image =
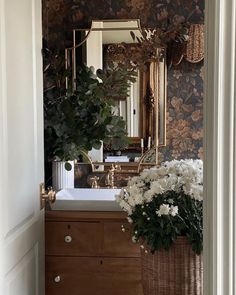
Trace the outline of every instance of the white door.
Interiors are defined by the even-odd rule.
[[[43,180],[43,116],[41,39],[41,0],[0,0],[0,295],[44,295],[44,287],[43,218],[44,212],[40,211],[39,194],[39,185]]]

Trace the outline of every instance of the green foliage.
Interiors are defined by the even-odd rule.
[[[166,53],[168,59],[168,53],[177,48],[179,48],[180,43],[184,45],[187,41],[189,37],[189,31],[190,23],[178,23],[170,25],[164,29],[159,27],[146,29],[142,29],[140,37],[136,36],[134,32],[131,31],[130,33],[133,40],[139,44],[136,48],[136,52],[134,53],[136,65],[138,67],[145,67],[146,63],[149,62],[161,60],[165,57]],[[159,49],[157,52],[157,47]]]
[[[113,62],[109,61],[105,70],[97,70],[97,76],[101,79],[103,83],[99,85],[103,88],[103,89],[109,99],[114,100],[126,99],[129,93],[130,87],[131,82],[135,82],[137,77],[137,72],[133,69],[126,67],[126,65],[120,63],[120,64],[115,65]]]
[[[194,252],[200,255],[203,249],[203,225],[202,206],[202,202],[191,198],[183,193],[177,193],[173,191],[169,191],[164,194],[156,195],[151,202],[143,205],[136,205],[134,212],[129,216],[133,221],[135,239],[145,241],[150,248],[152,253],[163,248],[167,250],[169,249],[178,236],[186,236],[191,244]],[[178,206],[178,212],[175,216],[169,215],[158,216],[156,212],[162,204],[168,204],[171,206]]]
[[[65,85],[66,78],[69,74],[69,71],[65,71],[65,63],[64,58],[61,58],[62,55],[63,57],[63,53],[56,51],[49,50],[45,45],[42,53],[43,53],[44,68],[43,72],[44,84],[44,100],[46,104],[51,101],[57,100],[59,98],[65,95],[66,91],[65,87],[62,85]]]
[[[118,94],[122,96],[127,96],[129,89],[130,82],[134,81],[134,74],[124,69],[113,68],[104,71],[102,70],[97,71],[97,77],[93,72],[92,68],[84,67],[78,69],[76,84],[76,90],[72,91],[67,91],[58,90],[59,81],[56,81],[55,85],[48,87],[45,91],[44,99],[45,127],[45,148],[48,159],[57,159],[67,161],[75,159],[79,157],[81,151],[90,151],[92,148],[99,149],[101,145],[101,141],[112,146],[113,149],[118,150],[127,147],[128,141],[125,121],[120,117],[114,116],[112,112],[113,100]]]

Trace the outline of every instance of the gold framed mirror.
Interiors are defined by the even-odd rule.
[[[71,81],[67,80],[67,87],[76,88],[76,66],[83,64],[93,67],[96,70],[106,68],[111,60],[114,63],[123,63],[130,66],[135,65],[137,72],[137,77],[136,82],[132,83],[127,97],[120,97],[114,103],[114,114],[122,116],[126,123],[128,135],[130,139],[130,146],[122,153],[123,157],[119,155],[113,157],[114,162],[118,160],[128,167],[140,166],[139,162],[145,152],[152,148],[156,148],[156,159],[154,164],[158,164],[158,146],[166,146],[166,76],[167,74],[165,52],[165,48],[155,48],[157,59],[150,59],[140,53],[140,44],[139,40],[143,35],[144,30],[141,27],[139,18],[129,20],[96,20],[92,21],[91,28],[85,29],[74,29],[72,34],[73,46],[65,50],[66,69],[71,71]],[[97,170],[104,170],[104,162],[108,163],[112,162],[111,152],[108,147],[104,146],[101,151],[96,150],[88,153],[92,160],[97,166]],[[137,65],[140,59],[142,59],[141,66]]]

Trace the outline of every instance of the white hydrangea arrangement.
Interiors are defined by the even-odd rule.
[[[201,160],[195,160],[189,159],[187,160],[175,160],[163,163],[161,166],[145,170],[138,176],[130,179],[126,188],[117,196],[117,200],[122,209],[128,213],[128,221],[133,224],[134,233],[132,238],[133,242],[144,241],[153,253],[160,248],[169,249],[178,236],[186,236],[189,240],[194,251],[199,255],[202,251],[202,241],[203,237],[202,230],[203,225],[202,214],[203,192],[203,164]]]

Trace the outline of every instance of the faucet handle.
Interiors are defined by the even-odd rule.
[[[94,188],[99,188],[98,181],[100,178],[96,176],[95,176],[91,178],[90,178],[92,182],[91,187]]]

